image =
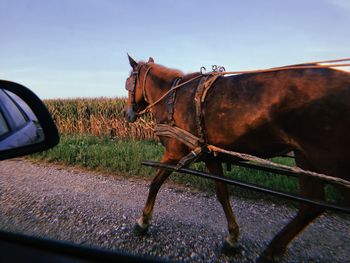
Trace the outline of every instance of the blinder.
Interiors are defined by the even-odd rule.
[[[131,101],[132,110],[135,111],[137,107],[135,93],[137,81],[141,82],[140,81],[139,76],[142,65],[138,65],[136,69],[133,71],[132,71],[130,75],[127,79],[125,85],[125,89],[129,92],[129,96]],[[148,101],[145,90],[146,79],[147,75],[151,68],[152,67],[149,67],[146,72],[145,77],[143,82],[142,91],[144,99],[148,104]],[[147,64],[148,63],[144,64],[147,65]],[[141,85],[141,83],[138,84]]]
[[[129,76],[126,81],[125,85],[125,89],[128,91],[133,91],[135,89],[136,79],[134,76]]]

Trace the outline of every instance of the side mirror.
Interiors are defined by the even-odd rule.
[[[48,149],[58,144],[59,140],[58,130],[51,117],[47,109],[41,100],[31,91],[27,88],[19,84],[10,81],[0,80],[0,160],[21,156]]]

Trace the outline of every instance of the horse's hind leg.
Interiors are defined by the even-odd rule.
[[[227,220],[229,233],[225,241],[223,248],[223,252],[226,253],[236,252],[239,235],[239,228],[236,222],[236,220],[230,204],[228,191],[225,183],[217,181],[215,181],[216,193],[217,197],[223,208]],[[223,171],[221,163],[214,160],[209,160],[211,161],[206,161],[206,165],[210,172],[214,175],[223,176]]]
[[[169,176],[171,173],[171,171],[162,169],[158,169],[156,175],[152,181],[150,185],[149,193],[144,207],[142,216],[139,218],[134,228],[134,232],[137,234],[141,235],[146,234],[149,226],[151,222],[154,205],[158,191],[162,185]],[[173,164],[177,162],[175,161],[170,160],[165,157],[163,157],[162,163],[169,164]]]
[[[283,255],[285,251],[287,246],[294,237],[300,233],[303,229],[324,212],[324,209],[320,207],[302,204],[297,214],[272,240],[267,248],[262,254],[260,258],[261,261],[266,261],[264,260],[272,261],[279,258]],[[311,199],[324,200],[324,187],[323,183],[316,179],[311,177],[301,176],[299,180],[301,195]],[[298,166],[307,169],[300,157],[296,159]]]

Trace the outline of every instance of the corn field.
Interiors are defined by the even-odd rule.
[[[145,140],[156,140],[153,130],[154,123],[150,115],[146,116],[142,119],[134,123],[127,123],[124,118],[123,111],[126,104],[126,98],[79,98],[77,99],[55,99],[45,100],[44,102],[52,116],[61,134],[88,134],[98,136],[109,136],[113,138]]]

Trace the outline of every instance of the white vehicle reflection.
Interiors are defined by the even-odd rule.
[[[0,89],[0,140],[1,138],[0,147],[0,151],[8,149],[40,143],[45,140],[44,135],[41,125],[39,123],[37,118],[28,105],[20,98],[12,92]]]

